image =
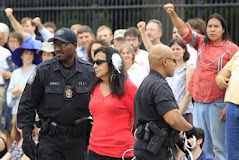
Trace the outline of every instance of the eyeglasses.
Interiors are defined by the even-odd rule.
[[[61,49],[66,47],[69,43],[62,43],[56,44],[58,43],[53,43],[51,44],[54,49],[58,47],[62,48]]]
[[[101,65],[103,63],[108,62],[105,60],[96,59],[98,60],[94,61],[93,62],[93,66],[94,64]]]
[[[176,62],[177,64],[176,59],[172,58],[164,57],[159,59],[159,60],[163,59],[163,58],[172,60],[176,65]]]

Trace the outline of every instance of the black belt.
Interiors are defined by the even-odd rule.
[[[49,125],[49,135],[54,136],[54,135],[65,134],[70,134],[75,137],[78,137],[82,135],[84,130],[82,127],[83,126],[69,125],[59,125],[54,122],[51,122]]]
[[[69,126],[61,125],[57,125],[56,132],[56,134],[64,134],[68,133],[71,134],[73,129],[75,126]]]
[[[90,133],[91,127],[92,117],[84,117],[80,119],[78,119],[73,123],[75,124],[69,125],[65,125],[57,124],[56,122],[49,120],[51,119],[46,119],[44,118],[37,121],[36,122],[37,127],[41,128],[40,133],[43,134],[48,134],[51,136],[62,134],[67,134],[67,133],[72,135],[72,136],[77,138],[78,137],[84,135],[88,133],[87,131],[89,130]]]

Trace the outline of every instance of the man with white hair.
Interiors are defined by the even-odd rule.
[[[9,27],[4,23],[0,22],[0,119],[1,121],[2,113],[2,108],[4,93],[5,89],[4,88],[5,84],[2,75],[2,71],[4,70],[8,70],[9,68],[9,67],[6,60],[7,57],[11,56],[11,52],[8,49],[7,41],[8,39],[9,31]]]
[[[4,46],[2,47],[8,48],[7,45],[7,41],[9,33],[9,27],[4,23],[0,22],[0,46]]]

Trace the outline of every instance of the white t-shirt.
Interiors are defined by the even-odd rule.
[[[192,64],[194,68],[196,68],[197,60],[197,52],[193,47],[188,44],[186,46],[188,51],[190,55],[190,57],[188,61],[187,60],[187,64]]]
[[[9,67],[6,60],[7,57],[11,56],[11,52],[7,49],[1,46],[0,47],[0,56],[1,54],[0,59],[0,85],[4,85],[5,84],[4,81],[2,77],[2,70],[8,70],[9,68]]]
[[[139,87],[144,78],[148,75],[148,74],[145,68],[136,63],[135,62],[127,72],[130,80],[138,87]]]
[[[140,49],[140,52],[136,55],[135,56],[135,62],[141,66],[142,66],[146,69],[147,73],[148,74],[150,70],[149,64],[148,53],[147,51]]]

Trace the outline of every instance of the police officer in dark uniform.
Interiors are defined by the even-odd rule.
[[[174,159],[172,149],[172,148],[177,142],[179,145],[179,147],[183,148],[183,140],[179,136],[178,131],[187,131],[192,132],[194,129],[194,127],[186,121],[178,110],[178,106],[171,89],[168,84],[165,78],[167,77],[171,77],[174,75],[175,65],[176,65],[172,49],[167,46],[163,45],[156,45],[152,47],[149,55],[150,71],[149,75],[144,79],[136,94],[134,102],[135,116],[135,120],[137,128],[136,134],[137,138],[134,148],[134,153],[137,160],[165,160]]]
[[[89,89],[91,83],[95,76],[95,75],[92,65],[87,62],[81,60],[76,57],[77,38],[74,32],[67,28],[61,28],[55,33],[53,38],[49,39],[48,42],[53,42],[56,57],[46,61],[37,66],[31,75],[24,90],[19,106],[17,118],[18,127],[23,131],[23,143],[22,147],[25,154],[31,159],[48,160],[74,160],[72,159],[84,160],[87,158],[86,154],[90,129],[90,115],[88,105],[90,98]],[[37,149],[35,144],[32,139],[32,131],[34,127],[36,114],[37,112],[39,119],[36,124],[40,128],[39,143]]]

